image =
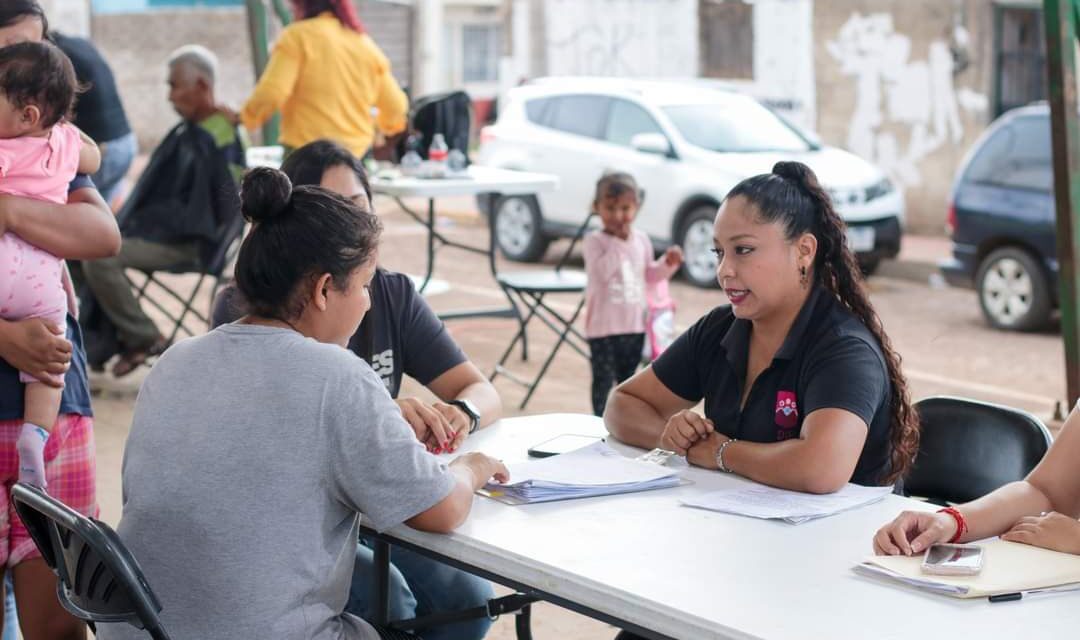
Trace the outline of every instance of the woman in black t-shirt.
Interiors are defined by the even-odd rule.
[[[845,226],[813,172],[800,162],[779,162],[770,173],[747,178],[733,188],[719,209],[714,227],[715,250],[719,258],[717,277],[731,304],[718,307],[698,321],[652,365],[615,389],[604,416],[607,428],[618,439],[644,448],[661,447],[686,455],[691,464],[735,473],[768,485],[814,493],[834,492],[850,481],[866,485],[891,485],[908,470],[918,447],[919,425],[896,354],[865,292],[857,264],[845,241]],[[690,409],[704,398],[704,417]]]

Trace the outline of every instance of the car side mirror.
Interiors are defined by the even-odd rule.
[[[672,148],[668,140],[663,134],[657,133],[642,133],[634,135],[631,139],[631,147],[640,152],[666,156],[671,155]]]

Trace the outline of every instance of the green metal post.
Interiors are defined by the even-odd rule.
[[[263,0],[245,0],[249,37],[256,80],[260,77],[265,69],[269,59],[269,17]],[[272,145],[277,143],[279,132],[279,115],[275,114],[263,127],[263,144]],[[274,0],[275,11],[284,24],[288,24],[291,17],[286,9],[282,0]]]
[[[1080,122],[1077,99],[1077,69],[1075,51],[1080,13],[1080,0],[1043,0],[1046,31],[1049,100],[1051,111],[1051,124],[1056,212],[1056,232],[1060,277],[1060,294],[1063,336],[1065,351],[1068,407],[1080,396],[1080,321],[1078,303],[1080,299]]]

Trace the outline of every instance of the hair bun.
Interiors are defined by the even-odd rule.
[[[806,184],[812,179],[816,183],[816,177],[812,170],[806,165],[800,162],[794,161],[780,161],[775,164],[772,169],[773,174],[800,184]]]
[[[241,188],[241,210],[244,218],[253,223],[263,222],[278,217],[288,208],[292,193],[292,184],[287,175],[276,169],[265,167],[257,167],[249,171],[243,178]]]

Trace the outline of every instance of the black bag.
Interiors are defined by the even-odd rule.
[[[427,159],[430,146],[436,133],[442,133],[449,150],[457,149],[468,156],[472,118],[472,106],[470,97],[462,90],[420,97],[410,108],[409,125],[411,135],[402,140],[399,151],[401,157],[408,150],[407,145],[412,143],[422,158]]]

